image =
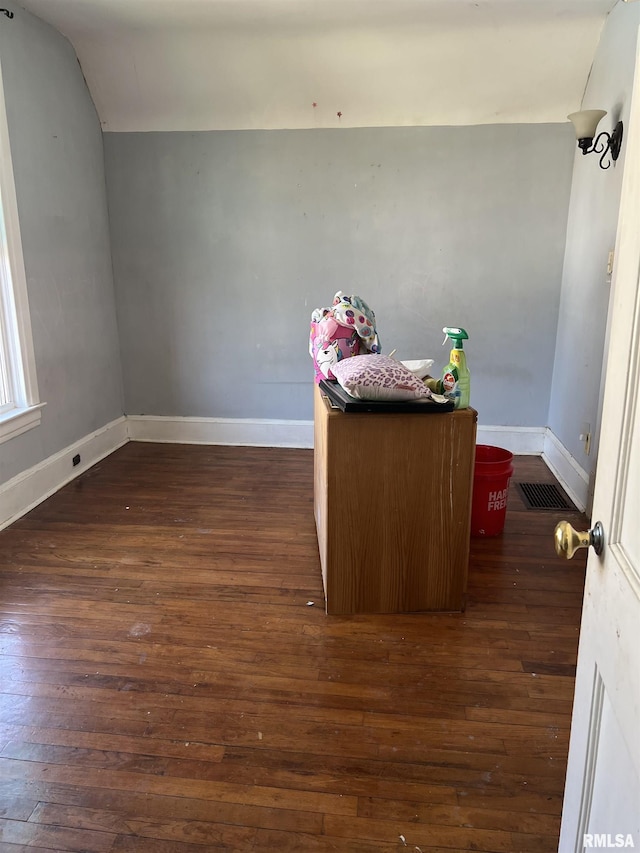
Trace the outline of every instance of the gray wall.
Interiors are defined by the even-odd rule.
[[[593,474],[597,458],[597,433],[588,457],[579,436],[585,422],[595,431],[597,427],[602,367],[611,287],[607,282],[606,270],[608,253],[614,248],[625,155],[624,141],[621,155],[615,166],[606,171],[600,169],[595,154],[584,156],[576,150],[567,234],[567,240],[559,318],[555,365],[549,413],[549,426],[585,471]],[[583,108],[600,108],[609,111],[598,130],[611,130],[620,117],[628,125],[638,27],[640,23],[640,5],[619,3],[612,11],[604,28],[584,97]]]
[[[0,446],[0,483],[122,415],[122,389],[108,230],[101,128],[72,46],[54,30],[14,4],[15,19],[0,18],[0,51],[19,212],[40,395],[45,405],[40,426]]]
[[[125,411],[129,414],[311,419],[312,365],[306,348],[311,309],[329,304],[337,289],[361,295],[375,311],[385,353],[397,346],[399,358],[434,357],[440,365],[448,361],[448,349],[441,348],[443,325],[463,325],[469,332],[468,356],[472,375],[472,401],[483,424],[541,426],[547,423],[574,144],[569,124],[462,127],[121,134],[105,133],[105,154],[114,269],[125,388]]]

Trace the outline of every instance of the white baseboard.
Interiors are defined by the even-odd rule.
[[[130,440],[147,442],[304,448],[313,448],[313,422],[300,420],[277,420],[136,416],[123,416],[13,478],[0,486],[0,529],[9,525],[93,465]],[[478,426],[477,443],[502,447],[517,455],[540,455],[579,509],[583,510],[587,506],[589,477],[548,428]],[[73,468],[71,459],[79,452],[82,462]]]
[[[313,422],[300,420],[278,420],[139,416],[127,416],[130,440],[138,441],[170,443],[281,447],[300,448],[313,448]]]
[[[589,481],[589,474],[583,469],[555,435],[548,427],[533,428],[523,427],[478,426],[477,433],[477,443],[502,447],[517,455],[536,455],[541,456],[562,487],[580,511],[584,511],[588,503]]]
[[[584,511],[588,505],[589,487],[589,473],[582,469],[576,460],[550,429],[547,428],[542,455],[543,459],[562,487],[580,511]]]
[[[541,455],[543,451],[546,427],[520,427],[482,426],[478,425],[477,430],[477,444],[497,446],[518,455]]]
[[[313,448],[313,421],[208,418],[140,416],[127,416],[130,440],[137,441],[176,443],[217,444],[247,446],[270,446],[300,448]],[[477,442],[484,444],[498,445],[516,454],[542,455],[546,428],[486,426],[478,427]]]
[[[50,496],[87,469],[128,441],[126,417],[121,417],[21,473],[0,486],[0,529],[8,526]],[[79,453],[81,457],[81,463],[73,467],[72,459]]]

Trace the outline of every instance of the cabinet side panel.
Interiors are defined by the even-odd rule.
[[[314,391],[314,509],[325,600],[325,605],[328,606],[327,566],[327,528],[328,522],[327,461],[327,414],[325,402],[316,384]]]

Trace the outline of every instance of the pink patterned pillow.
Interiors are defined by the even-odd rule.
[[[332,366],[332,370],[340,385],[353,397],[364,400],[383,400],[400,401],[430,397],[431,393],[424,383],[419,379],[399,361],[384,355],[369,354],[359,355],[343,360]]]

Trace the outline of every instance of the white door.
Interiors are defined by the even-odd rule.
[[[604,531],[604,546],[600,556],[589,549],[569,755],[560,840],[560,853],[575,853],[591,849],[640,849],[640,288],[640,62],[637,62],[630,124],[625,130],[625,167],[617,238],[610,342],[592,521],[601,521]]]

